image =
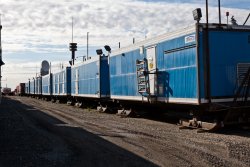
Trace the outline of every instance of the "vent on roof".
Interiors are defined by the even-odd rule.
[[[250,63],[238,63],[237,66],[237,74],[238,82],[238,86],[240,86],[247,72],[249,67],[250,67]],[[248,86],[246,84],[242,86]]]

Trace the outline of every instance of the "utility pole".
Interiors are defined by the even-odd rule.
[[[89,32],[87,32],[87,54],[86,58],[88,61],[88,55],[89,43]]]
[[[221,5],[220,0],[218,0],[218,6],[219,20],[219,25],[221,25]]]
[[[2,52],[1,37],[1,32],[2,28],[1,21],[1,13],[0,15],[0,103],[1,105],[2,93],[2,88],[1,81],[2,77],[1,70],[1,66],[5,64],[4,63],[2,60]]]
[[[75,55],[75,51],[77,51],[77,43],[74,43],[73,40],[73,34],[74,36],[73,31],[73,16],[72,18],[72,41],[73,42],[69,43],[69,49],[71,52],[71,59],[70,64],[71,66],[74,65]]]

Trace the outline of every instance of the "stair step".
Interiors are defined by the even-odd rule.
[[[147,67],[146,64],[146,60],[144,59],[142,60],[137,60],[136,63],[137,76],[138,86],[138,92],[142,94],[148,93],[148,89],[149,91],[148,86],[149,86],[148,83],[148,78],[145,74],[146,68]]]

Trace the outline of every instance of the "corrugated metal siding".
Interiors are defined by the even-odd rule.
[[[50,86],[49,80],[50,76],[48,75],[44,76],[42,78],[42,94],[49,94],[49,84]]]
[[[76,79],[76,72],[77,68],[76,67],[72,67],[71,70],[71,92],[72,96],[74,94],[76,94],[76,89],[75,85]]]
[[[176,98],[197,98],[197,77],[196,54],[196,50],[195,41],[187,43],[185,43],[185,37],[195,34],[187,34],[187,35],[161,43],[157,45],[158,67],[160,73],[158,81],[160,85],[164,87],[163,94],[160,94],[161,97]],[[160,54],[165,50],[165,54]]]
[[[35,92],[35,80],[31,80],[30,83],[30,94],[34,94]]]
[[[89,63],[87,62],[81,65],[72,68],[71,77],[72,78],[71,83],[71,88],[72,94],[74,94],[77,96],[83,96],[80,94],[89,95],[96,95],[100,94],[99,85],[100,82],[99,77],[99,68],[100,62],[99,64],[100,59],[95,60],[97,61],[93,61]],[[79,74],[78,83],[78,94],[76,91],[76,72],[78,69],[78,76]]]
[[[109,70],[109,66],[108,61],[109,57],[105,56],[106,57],[102,56],[101,59],[100,73],[101,85],[100,84],[101,88],[101,97],[108,96],[109,98],[110,94],[110,83]]]
[[[187,35],[159,43],[155,44],[156,48],[157,60],[157,67],[159,71],[158,78],[158,87],[160,94],[157,94],[161,97],[170,98],[197,98],[197,85],[196,52],[196,46],[183,50],[174,51],[171,53],[164,54],[164,51],[196,44],[195,41],[189,43],[185,43],[185,37],[192,34],[187,34]],[[110,76],[111,95],[118,96],[141,96],[138,92],[137,88],[136,65],[136,59],[142,60],[146,55],[140,55],[139,47],[137,50],[132,51],[122,54],[117,55],[113,55],[110,59]],[[150,46],[144,46],[144,53],[146,53],[145,49]]]
[[[64,69],[61,71],[53,74],[52,81],[53,84],[52,85],[53,95],[70,95],[71,93],[70,85],[71,83],[71,69],[70,67],[66,67],[66,69]]]
[[[250,32],[236,31],[238,30],[225,31],[213,30],[209,32],[210,57],[210,62],[211,96],[214,97],[222,97],[233,96],[235,89],[237,86],[237,63],[250,63],[250,45],[248,39]],[[202,93],[204,98],[204,80],[203,76],[201,76],[202,80]],[[204,74],[201,68],[201,75]],[[201,59],[201,63],[203,63],[202,61]]]
[[[96,95],[100,93],[99,90],[99,61],[95,62],[94,62],[87,64],[86,64],[83,66],[78,67],[79,71],[79,94],[89,94]]]
[[[26,83],[25,84],[25,94],[30,94],[30,82]]]
[[[40,77],[36,77],[35,82],[35,93],[36,95],[40,95],[42,92],[42,78]]]
[[[91,97],[96,98],[109,96],[110,89],[109,82],[109,70],[108,57],[104,56],[98,57],[100,56],[96,57],[93,57],[92,59],[75,66],[76,67],[72,67],[71,74],[71,91],[73,96],[86,97]],[[76,76],[77,72],[75,71],[78,71],[78,92],[76,92],[77,77]]]
[[[122,54],[118,54],[120,55],[110,57],[110,87],[111,95],[126,96],[140,96],[140,95],[137,90],[136,66],[136,59],[143,59],[143,56],[140,55],[140,50],[138,49],[133,51],[132,51]]]
[[[59,76],[61,72],[57,72],[59,73],[54,73],[53,76],[53,95],[59,95]]]
[[[42,94],[45,95],[51,95],[52,93],[52,74],[48,74],[48,75],[42,77]]]
[[[68,95],[71,95],[71,67],[67,67],[66,72],[66,84],[65,89],[67,90],[65,90]]]

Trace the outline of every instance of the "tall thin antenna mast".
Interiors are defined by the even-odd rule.
[[[72,53],[71,56],[71,60],[69,61],[70,63],[70,65],[74,65],[75,55],[75,51],[77,51],[77,43],[74,43],[73,40],[73,16],[72,18],[72,43],[69,43],[69,49]]]
[[[89,32],[87,32],[87,54],[86,58],[88,61],[88,56],[89,52],[88,54],[89,50],[88,52],[89,46]]]
[[[218,6],[219,20],[219,24],[221,24],[221,5],[220,0],[218,0]]]
[[[1,16],[2,16],[0,13],[0,103],[1,105],[2,93],[2,89],[1,80],[2,76],[1,71],[1,66],[5,64],[4,63],[2,60],[2,52],[1,37],[1,32],[2,28],[1,21]]]
[[[73,16],[72,19],[72,44],[73,42],[73,29],[74,31],[73,26]]]

